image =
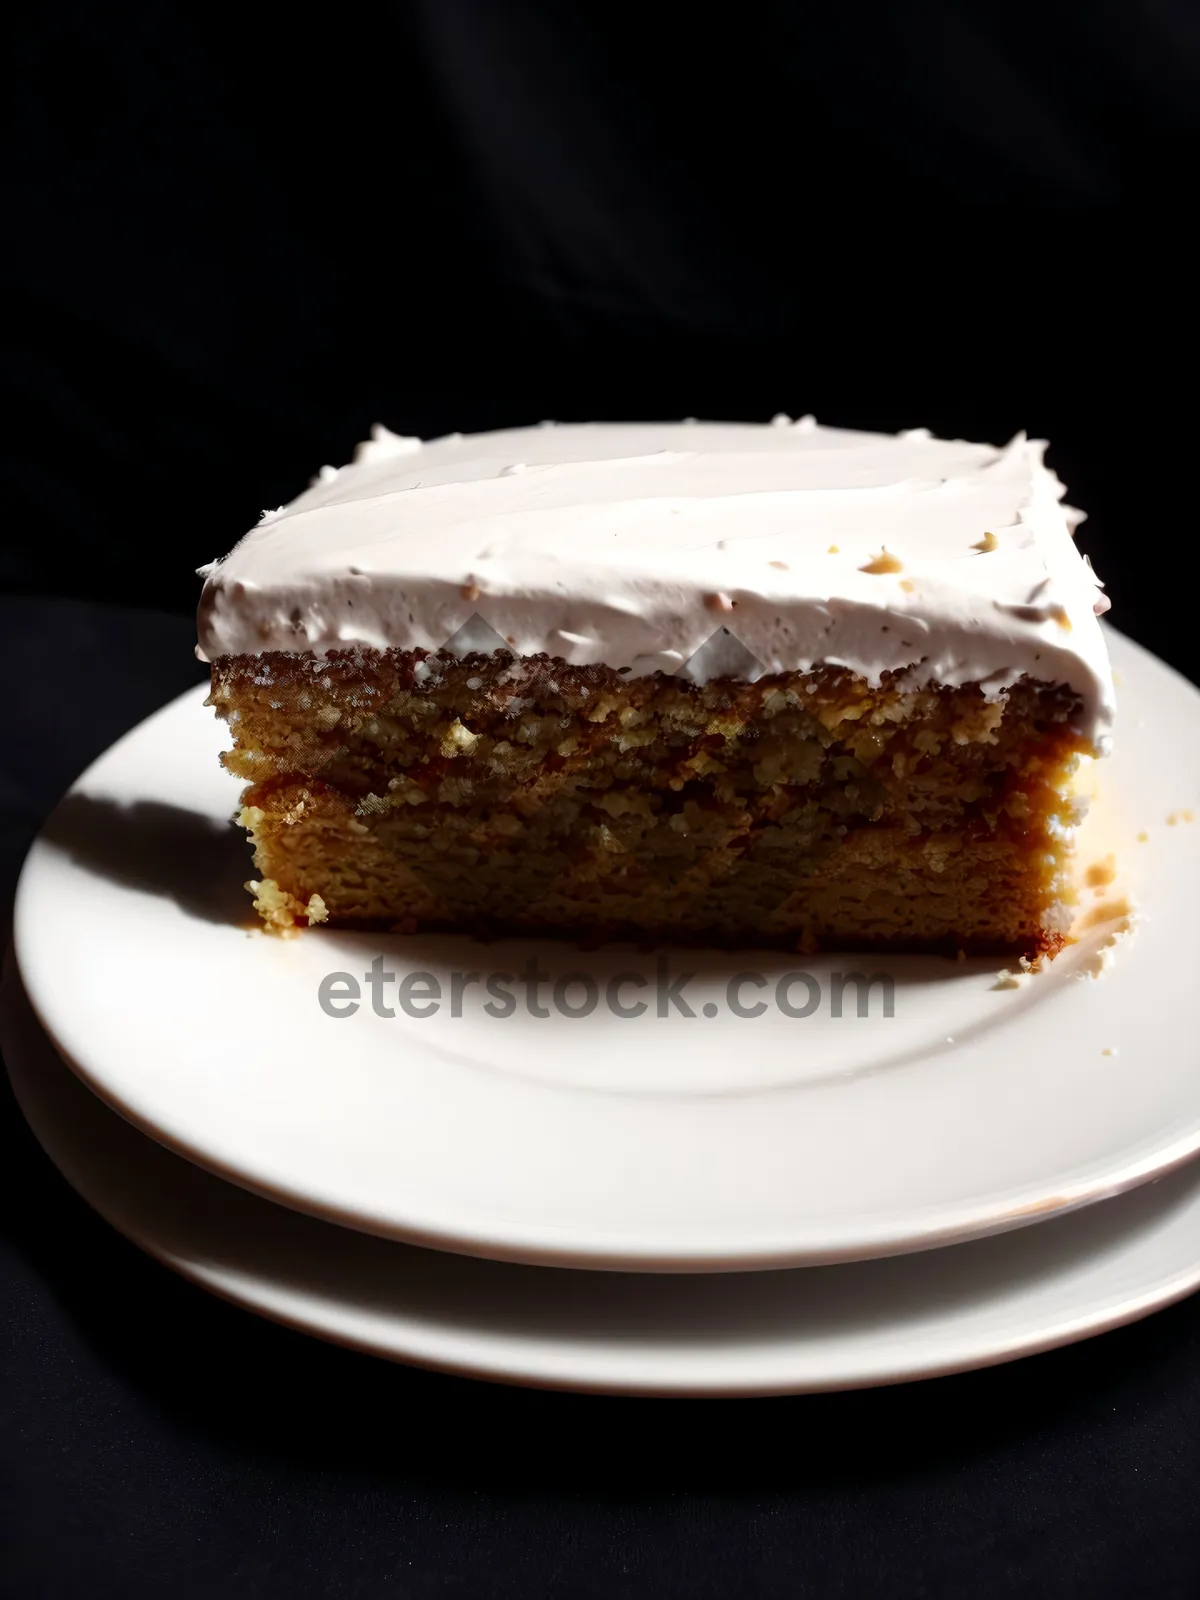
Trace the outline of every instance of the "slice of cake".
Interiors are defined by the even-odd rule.
[[[1097,615],[1106,605],[1039,444],[1019,436],[1004,448],[935,439],[924,429],[891,437],[820,427],[807,417],[795,423],[547,426],[422,442],[378,430],[346,469],[330,469],[206,571],[198,625],[215,707],[234,740],[225,764],[247,782],[242,819],[254,842],[257,908],[274,927],[315,920],[355,926],[815,948],[881,948],[1037,955],[1057,949],[1069,922],[1068,856],[1077,813],[1071,779],[1078,760],[1105,752],[1113,711],[1112,683]]]

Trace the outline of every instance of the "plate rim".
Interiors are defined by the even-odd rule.
[[[436,1333],[427,1339],[391,1340],[371,1336],[366,1321],[359,1335],[336,1325],[333,1316],[287,1314],[265,1294],[253,1292],[264,1280],[262,1272],[253,1275],[253,1287],[239,1287],[220,1278],[220,1268],[185,1259],[153,1237],[153,1230],[132,1225],[94,1172],[81,1175],[69,1152],[63,1159],[61,1126],[29,1090],[29,1083],[43,1068],[34,1059],[42,1049],[75,1079],[78,1092],[92,1093],[63,1060],[29,1002],[11,951],[0,984],[6,1004],[0,1017],[0,1041],[14,1098],[41,1150],[64,1181],[112,1229],[161,1266],[217,1298],[272,1323],[349,1350],[444,1375],[544,1391],[644,1398],[726,1399],[848,1392],[890,1387],[983,1370],[1072,1345],[1133,1324],[1200,1291],[1200,1261],[1151,1287],[1121,1297],[1108,1307],[1067,1316],[1007,1338],[977,1339],[955,1355],[922,1362],[910,1359],[888,1369],[789,1379],[779,1374],[762,1380],[688,1376],[671,1383],[660,1374],[640,1378],[588,1372],[585,1360],[572,1376],[562,1368],[540,1373],[531,1363],[504,1359],[500,1346],[485,1343],[475,1358],[435,1353]],[[107,1128],[125,1119],[95,1095]],[[324,1230],[337,1225],[298,1213],[300,1227]],[[171,1175],[177,1162],[192,1166],[171,1150],[164,1151]],[[275,1204],[248,1191],[242,1205]],[[198,1173],[206,1182],[225,1183],[202,1167]],[[326,1294],[318,1304],[330,1306],[338,1297]],[[134,1127],[133,1137],[157,1143]],[[569,1352],[569,1341],[559,1339],[560,1347]],[[949,1249],[971,1249],[971,1241]],[[375,1240],[386,1251],[391,1241]],[[241,1283],[250,1282],[243,1267]],[[872,1262],[856,1264],[870,1271]]]

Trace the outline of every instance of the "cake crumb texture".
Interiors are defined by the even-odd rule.
[[[1079,698],[1070,688],[1023,679],[992,699],[976,685],[899,687],[887,673],[876,686],[842,667],[698,684],[660,674],[631,678],[604,666],[574,666],[555,658],[352,649],[321,656],[279,651],[216,660],[210,699],[234,740],[224,764],[247,783],[241,819],[252,837],[258,877],[248,886],[265,925],[278,932],[326,920],[335,925],[754,946],[931,950],[1036,957],[1059,949],[1070,922],[1069,840],[1079,813],[1070,780],[1087,742],[1079,734]]]

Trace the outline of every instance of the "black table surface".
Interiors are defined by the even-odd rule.
[[[57,1175],[22,1121],[5,1083],[0,1100],[0,1173],[4,1177],[0,1426],[0,1594],[7,1597],[158,1596],[653,1596],[1188,1596],[1200,1593],[1200,1296],[1088,1343],[978,1373],[874,1392],[752,1401],[652,1401],[537,1393],[418,1372],[339,1349],[255,1318],[178,1279],[108,1229]],[[42,817],[78,771],[124,730],[204,674],[192,656],[190,619],[61,599],[0,599],[7,686],[0,780],[0,888],[6,915],[21,856]]]

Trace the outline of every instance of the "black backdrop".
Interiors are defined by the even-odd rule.
[[[915,427],[1001,441],[1021,426],[1052,441],[1052,461],[1092,520],[1084,540],[1115,598],[1114,618],[1186,667],[1182,596],[1146,558],[1184,526],[1193,428],[1189,226],[1200,110],[1200,20],[1183,0],[1005,0],[630,6],[614,0],[426,0],[304,8],[150,3],[48,6],[26,15],[17,43],[9,259],[17,341],[2,582],[22,589],[117,597],[183,611],[195,603],[194,567],[225,550],[265,507],[292,497],[324,460],[344,461],[374,419],[422,435],[543,419],[802,414],[845,425]]]
[[[190,679],[194,572],[327,460],[344,461],[374,419],[422,435],[542,419],[815,414],[826,422],[1003,439],[1022,426],[1053,441],[1051,460],[1091,517],[1081,537],[1114,596],[1114,620],[1195,677],[1193,271],[1187,233],[1196,180],[1200,23],[1184,0],[938,0],[674,6],[576,0],[433,0],[301,8],[148,3],[27,7],[15,34],[3,272],[14,337],[0,575],[10,702],[0,787],[4,882],[54,792],[111,737]],[[177,1282],[116,1239],[56,1179],[7,1105],[0,1174],[16,1178],[5,1214],[0,1531],[14,1555],[4,1595],[480,1595],[1053,1594],[1191,1596],[1200,1572],[1200,1322],[1194,1302],[1090,1345],[1000,1370],[881,1394],[739,1405],[668,1405],[525,1395],[392,1369],[263,1325]],[[13,660],[38,662],[33,692],[13,710]],[[51,739],[43,706],[70,708]]]

